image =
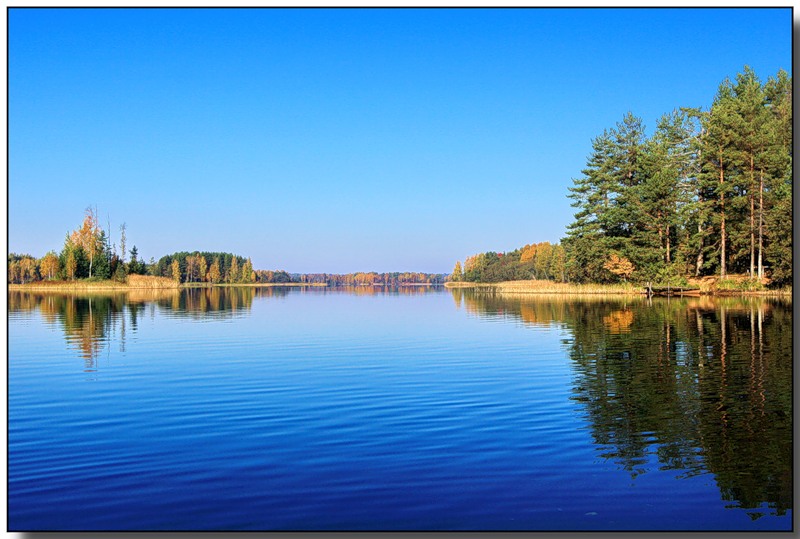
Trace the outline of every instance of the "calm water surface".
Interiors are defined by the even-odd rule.
[[[475,529],[480,530],[733,530],[792,529],[792,304],[760,299],[707,299],[663,300],[548,297],[512,299],[439,289],[364,290],[218,289],[99,296],[9,292],[9,526],[11,530],[170,529],[393,530]]]

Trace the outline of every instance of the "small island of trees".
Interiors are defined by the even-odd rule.
[[[60,253],[51,251],[38,259],[28,254],[11,253],[8,257],[8,284],[23,284],[42,283],[52,286],[113,286],[159,287],[269,284],[274,285],[346,286],[399,286],[444,284],[447,274],[411,272],[361,272],[346,274],[313,273],[309,274],[291,274],[283,270],[255,270],[250,258],[226,252],[187,251],[177,252],[146,263],[139,256],[138,249],[135,245],[127,252],[127,228],[125,224],[120,225],[119,247],[110,241],[108,232],[100,225],[95,208],[88,207],[80,227],[67,234]]]

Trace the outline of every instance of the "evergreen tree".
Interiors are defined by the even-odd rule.
[[[703,116],[702,155],[702,172],[700,176],[701,187],[706,200],[713,201],[710,214],[712,224],[719,232],[717,250],[719,257],[719,275],[724,278],[727,274],[728,246],[728,236],[727,219],[731,209],[735,173],[740,160],[740,155],[735,146],[736,138],[735,123],[736,125],[734,95],[731,81],[727,78],[719,87],[710,111]]]
[[[567,236],[563,241],[567,254],[566,268],[573,280],[602,282],[607,274],[601,264],[606,257],[608,250],[605,239],[605,230],[603,225],[606,213],[609,209],[614,190],[611,169],[613,138],[607,130],[602,135],[592,140],[592,152],[587,161],[587,166],[582,172],[582,177],[573,180],[574,185],[569,188],[569,196],[573,201],[571,205],[576,208],[575,219],[567,228]],[[468,264],[465,271],[469,273]]]

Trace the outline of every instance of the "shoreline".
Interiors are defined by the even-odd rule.
[[[619,284],[574,284],[532,280],[530,281],[506,281],[494,283],[462,282],[445,282],[445,287],[449,289],[476,289],[484,291],[493,291],[497,293],[528,294],[532,295],[544,294],[581,295],[591,294],[604,295],[637,296],[646,296],[645,286],[639,286]],[[791,289],[781,289],[779,290],[747,291],[737,290],[701,290],[701,296],[724,297],[774,297],[793,298]],[[673,297],[692,297],[688,295]]]
[[[73,282],[42,282],[24,283],[7,283],[7,291],[54,292],[95,292],[99,291],[122,292],[128,291],[202,289],[219,287],[226,288],[237,287],[260,288],[289,287],[308,288],[342,288],[346,287],[361,288],[386,287],[429,287],[442,286],[441,284],[425,283],[406,283],[395,285],[388,285],[380,283],[357,285],[330,286],[326,283],[299,283],[295,282],[285,283],[182,283],[166,282],[142,284],[133,284],[110,281],[83,282],[79,281]]]
[[[128,291],[159,290],[177,290],[222,287],[327,287],[325,283],[243,283],[237,284],[221,283],[215,284],[201,283],[159,284],[155,286],[136,285],[106,281],[98,282],[82,282],[68,283],[64,282],[46,283],[41,282],[21,284],[7,284],[7,291],[28,291],[35,292],[60,291],[77,292],[86,291],[90,292],[101,291],[123,292]]]

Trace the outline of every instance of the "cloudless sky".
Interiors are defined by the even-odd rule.
[[[560,241],[573,214],[566,191],[583,168],[594,137],[616,124],[628,110],[643,118],[650,133],[659,116],[679,106],[709,107],[720,82],[750,64],[764,81],[782,68],[791,73],[791,9],[230,9],[10,9],[9,13],[9,251],[41,256],[49,249],[60,251],[66,233],[79,226],[86,206],[97,206],[103,228],[110,217],[112,241],[119,243],[119,224],[127,222],[128,240],[148,260],[178,251],[226,251],[252,257],[255,268],[304,272],[403,271],[450,272],[455,261],[486,250],[507,251],[535,241]]]

